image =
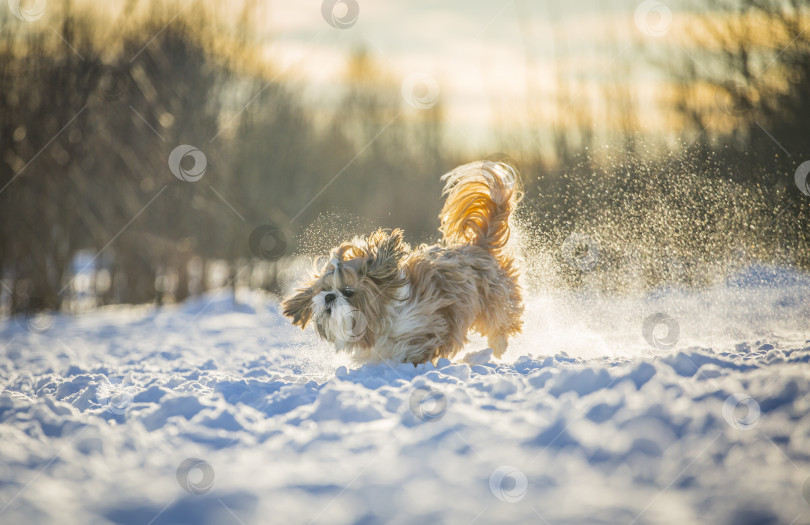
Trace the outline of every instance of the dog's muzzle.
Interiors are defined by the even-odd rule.
[[[331,314],[332,306],[336,298],[336,294],[332,293],[329,293],[324,296],[325,312],[328,316],[329,315]]]

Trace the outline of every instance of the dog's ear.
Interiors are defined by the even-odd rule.
[[[314,296],[314,291],[311,285],[309,287],[296,290],[297,293],[285,300],[282,304],[284,315],[292,318],[292,323],[296,325],[300,325],[303,330],[313,315],[313,305],[312,300]]]
[[[367,245],[367,256],[361,272],[378,283],[385,282],[391,282],[398,279],[400,261],[410,252],[410,247],[404,242],[402,230],[398,229],[388,231],[380,229],[371,234],[366,241]]]

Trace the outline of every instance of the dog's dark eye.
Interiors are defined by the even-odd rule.
[[[353,296],[355,292],[352,290],[348,288],[346,288],[342,290],[342,294],[346,297],[351,297]]]

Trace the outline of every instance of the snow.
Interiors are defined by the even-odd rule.
[[[216,292],[182,305],[162,307],[109,307],[83,315],[0,320],[0,523],[135,524],[366,523],[720,523],[725,524],[810,523],[810,277],[780,268],[752,267],[710,290],[659,289],[644,295],[555,294],[535,292],[528,296],[526,332],[514,341],[503,361],[495,361],[481,339],[473,339],[465,356],[418,366],[389,363],[359,367],[286,321],[273,298],[256,292]],[[645,320],[671,319],[678,337],[657,325],[644,332]]]

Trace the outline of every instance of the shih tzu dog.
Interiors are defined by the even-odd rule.
[[[481,161],[461,166],[443,176],[445,202],[440,214],[442,241],[434,245],[422,245],[412,249],[403,239],[402,230],[378,230],[367,237],[357,237],[333,249],[325,266],[317,270],[312,280],[283,302],[283,313],[303,329],[312,321],[321,337],[333,343],[338,350],[345,349],[359,362],[391,360],[416,364],[453,356],[463,348],[471,329],[485,336],[497,359],[506,351],[508,337],[521,331],[523,308],[515,258],[507,246],[510,235],[510,217],[520,197],[517,172],[505,163]]]

